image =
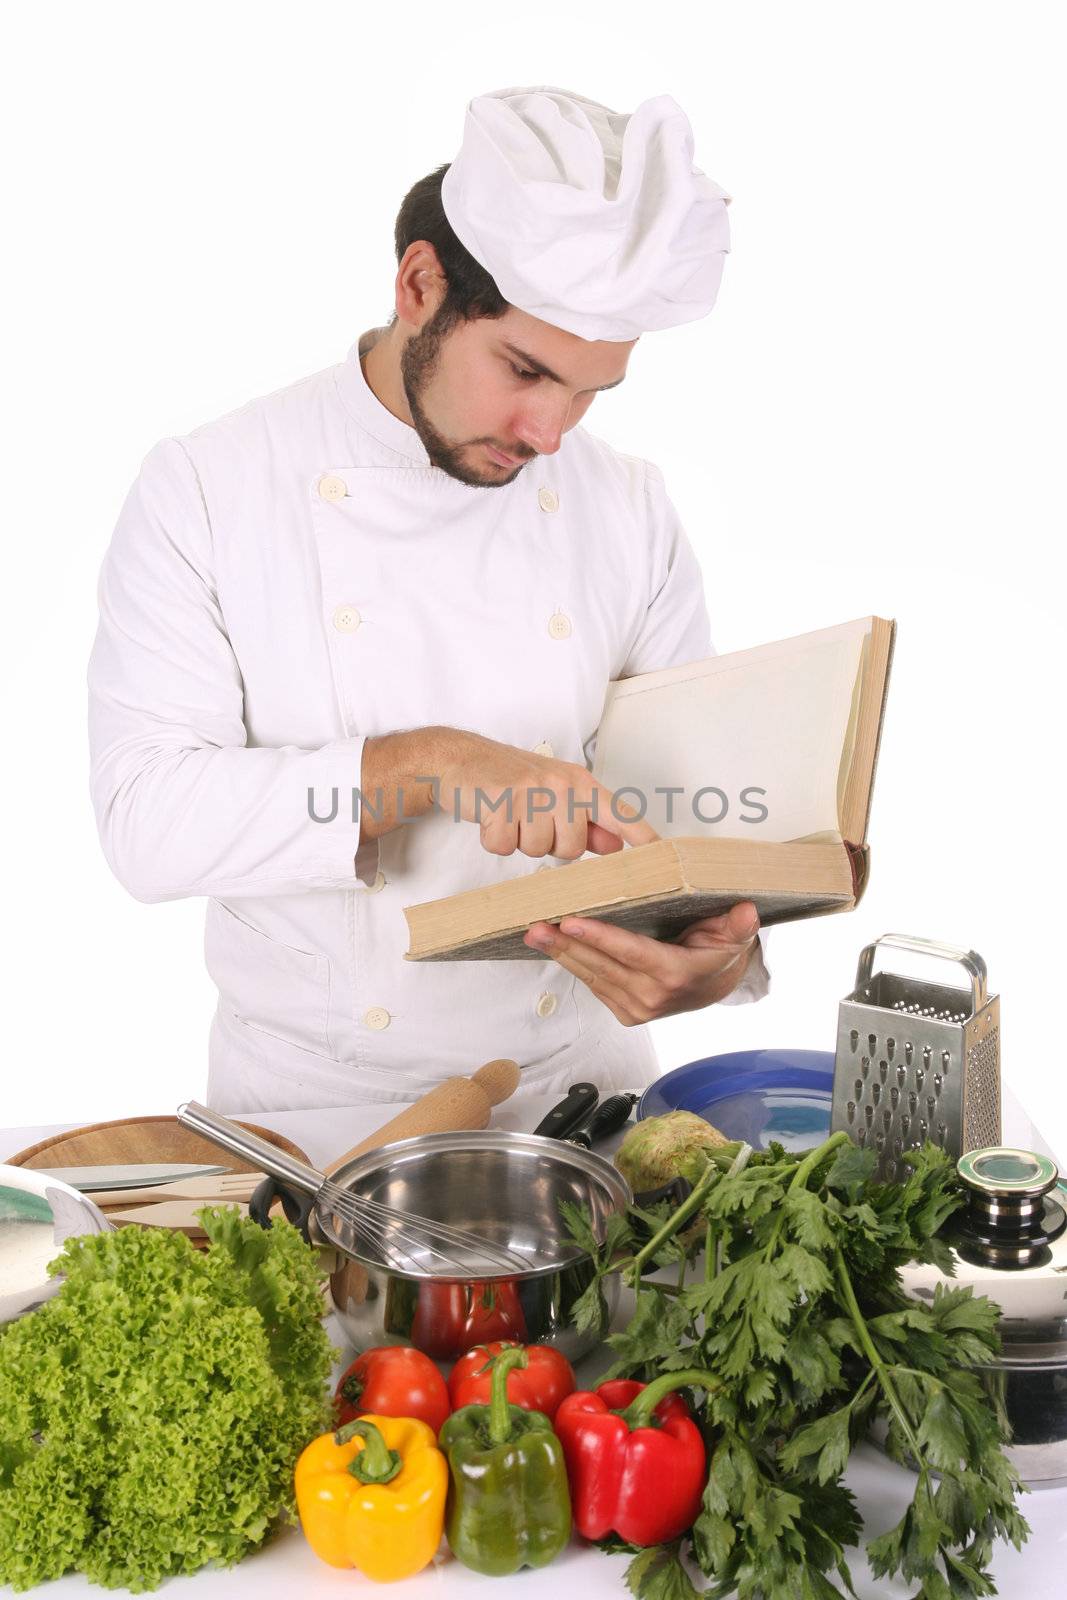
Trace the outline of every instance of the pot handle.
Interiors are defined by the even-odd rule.
[[[266,1229],[272,1228],[272,1220],[269,1214],[275,1201],[280,1200],[287,1220],[297,1227],[305,1241],[311,1245],[309,1228],[315,1205],[313,1198],[293,1189],[276,1178],[266,1176],[253,1192],[249,1202],[249,1216],[260,1226]]]

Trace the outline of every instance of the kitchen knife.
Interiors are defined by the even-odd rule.
[[[533,1131],[535,1135],[564,1139],[584,1122],[597,1105],[600,1093],[593,1083],[578,1083],[571,1086],[565,1099],[552,1110]]]
[[[567,1141],[588,1149],[599,1140],[603,1139],[625,1126],[639,1097],[636,1093],[626,1092],[610,1096],[599,1104],[580,1126],[566,1136]]]
[[[222,1164],[158,1163],[147,1163],[34,1168],[87,1193],[103,1190],[134,1189],[182,1179],[196,1178],[230,1172],[230,1168]]]

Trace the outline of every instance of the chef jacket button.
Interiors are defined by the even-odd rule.
[[[319,495],[322,499],[332,502],[338,501],[347,496],[347,488],[344,480],[334,475],[325,475],[319,479],[317,487]]]
[[[381,1030],[387,1028],[391,1021],[390,1013],[384,1007],[372,1007],[365,1012],[362,1019],[365,1025],[376,1030]]]
[[[552,757],[554,753],[552,746],[548,741],[541,741],[538,745],[534,747],[533,753],[549,757]]]
[[[387,881],[383,871],[379,868],[376,873],[373,883],[365,886],[368,893],[375,893],[380,891],[385,885]]]
[[[553,994],[546,992],[539,996],[536,1007],[537,1014],[544,1019],[553,1014],[557,1007],[557,999]]]
[[[572,631],[572,626],[569,618],[563,612],[557,612],[549,619],[548,630],[551,636],[556,639],[563,639],[569,637]]]
[[[546,512],[557,512],[559,505],[558,496],[554,490],[546,486],[539,489],[538,498],[540,508]]]
[[[362,619],[359,610],[349,605],[341,605],[334,610],[332,619],[334,628],[341,632],[350,633],[355,631],[359,628]]]

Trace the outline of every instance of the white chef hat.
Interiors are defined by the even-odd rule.
[[[582,96],[552,87],[511,88],[476,97],[468,104],[462,147],[444,177],[441,194],[445,215],[461,243],[488,272],[509,304],[588,340],[626,341],[707,315],[715,302],[729,240],[726,192],[693,164],[693,133],[685,113],[668,94],[646,100],[631,114],[620,114]]]

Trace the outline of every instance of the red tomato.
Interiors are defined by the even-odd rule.
[[[528,1361],[527,1368],[514,1369],[508,1374],[507,1397],[509,1402],[525,1409],[539,1411],[552,1418],[563,1399],[576,1389],[576,1379],[571,1365],[559,1351],[547,1346],[526,1346]],[[473,1403],[488,1404],[490,1396],[491,1371],[481,1372],[490,1358],[509,1345],[510,1341],[493,1341],[471,1350],[457,1362],[450,1375],[448,1387],[453,1410]]]
[[[396,1417],[416,1418],[425,1422],[437,1433],[451,1412],[447,1385],[434,1362],[421,1352],[405,1346],[374,1347],[362,1353],[348,1368],[339,1381],[335,1395],[338,1427],[367,1413]]]
[[[517,1286],[508,1282],[454,1283],[427,1280],[420,1283],[416,1308],[410,1332],[413,1343],[417,1348],[438,1359],[455,1358],[486,1340],[509,1338],[515,1343],[523,1338],[526,1328]]]
[[[489,1282],[468,1287],[469,1307],[465,1324],[466,1349],[470,1350],[475,1342],[480,1344],[490,1340],[503,1340],[507,1342],[519,1342],[527,1331],[517,1286],[511,1283]]]

